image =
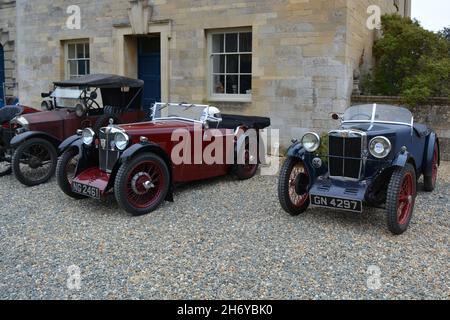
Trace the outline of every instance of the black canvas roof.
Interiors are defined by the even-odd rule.
[[[60,87],[84,87],[107,88],[120,88],[125,87],[136,88],[140,88],[144,86],[144,81],[136,79],[129,78],[117,75],[107,74],[93,74],[79,77],[74,79],[64,81],[54,82],[54,85]]]

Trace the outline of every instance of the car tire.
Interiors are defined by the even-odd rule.
[[[432,162],[432,172],[431,176],[424,176],[424,190],[428,192],[431,192],[435,190],[438,175],[439,161],[439,149],[437,144],[435,144]]]
[[[306,167],[302,160],[297,158],[289,157],[284,163],[281,169],[278,184],[278,197],[282,208],[288,213],[293,216],[297,216],[303,213],[308,209],[310,202],[309,193],[298,194],[296,184],[300,174],[302,174],[309,179]],[[301,167],[303,167],[303,172],[299,172]],[[308,189],[309,185],[304,188]]]
[[[102,115],[97,119],[93,129],[95,133],[98,133],[101,128],[109,125],[110,118],[114,120],[113,124],[118,124],[120,123],[118,118],[116,115],[110,114],[105,114],[103,115]]]
[[[391,177],[387,192],[386,210],[388,230],[395,235],[401,235],[407,230],[413,214],[415,201],[417,194],[417,186],[416,173],[414,167],[409,163],[403,168],[396,168]]]
[[[237,160],[234,169],[234,173],[238,180],[247,180],[253,178],[256,174],[259,167],[258,159],[256,158],[257,163],[256,164],[252,164],[250,163],[254,160],[250,158],[250,154],[248,141],[245,145],[245,149],[243,154],[239,152],[236,156],[236,160],[240,156],[245,157],[239,162],[243,163],[245,164],[237,164],[239,163]]]
[[[55,173],[57,161],[57,152],[55,146],[48,141],[40,138],[35,138],[26,141],[19,146],[14,152],[12,158],[12,170],[16,178],[23,184],[30,187],[38,185],[47,182],[53,175]],[[30,150],[31,146],[36,154],[40,149],[41,151],[38,155],[34,154],[32,159],[28,161],[34,161],[32,166],[29,162],[28,166],[34,173],[39,168],[39,163],[43,161],[48,162],[49,166],[43,173],[43,174],[35,178],[31,178],[31,176],[23,171],[21,167],[21,160],[26,152]],[[42,158],[49,159],[44,161]],[[44,154],[40,153],[44,151]]]
[[[70,173],[68,172],[70,163],[79,153],[76,148],[72,148],[67,150],[62,154],[57,163],[56,172],[56,178],[58,185],[63,192],[70,197],[78,200],[87,198],[88,197],[73,192],[71,186],[71,182],[68,176]]]
[[[121,165],[118,171],[115,182],[114,187],[115,196],[118,203],[125,211],[135,216],[138,216],[150,213],[157,209],[166,198],[169,191],[170,183],[170,175],[168,167],[164,160],[155,154],[151,153],[144,153]],[[152,186],[145,186],[146,183],[150,183]]]

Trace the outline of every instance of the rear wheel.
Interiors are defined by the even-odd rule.
[[[407,164],[404,168],[397,168],[394,172],[392,176],[388,187],[386,207],[388,229],[394,234],[399,236],[407,230],[411,220],[414,208],[415,201],[417,193],[417,186],[415,169],[411,164]]]
[[[170,182],[170,177],[169,170],[163,159],[156,155],[151,153],[145,153],[138,156],[132,160],[123,164],[118,171],[115,182],[114,189],[116,199],[120,206],[126,211],[136,216],[147,214],[157,209],[165,199],[169,190]]]
[[[0,151],[0,177],[7,176],[5,175],[9,175],[12,173],[11,162],[11,150],[8,150],[4,149]]]
[[[256,156],[251,153],[249,143],[246,143],[244,150],[238,154],[238,158],[239,157],[243,158],[236,162],[238,163],[235,167],[235,174],[239,180],[247,180],[255,176],[258,168],[259,167],[257,154]]]
[[[73,179],[74,179],[79,158],[79,151],[75,148],[71,148],[63,153],[59,159],[57,163],[56,174],[56,179],[59,186],[64,193],[69,196],[75,199],[83,199],[87,197],[78,194],[73,192],[71,187]]]
[[[308,193],[310,180],[306,167],[303,161],[297,158],[288,158],[284,163],[280,174],[278,188],[278,195],[281,206],[286,212],[293,216],[299,215],[305,212],[308,208],[310,204],[309,191]]]
[[[55,148],[51,143],[46,140],[37,138],[24,141],[15,151],[12,158],[12,166],[13,172],[17,179],[23,184],[27,186],[35,186],[47,182],[53,175],[56,169],[57,157],[57,153]]]
[[[438,175],[439,159],[439,151],[438,146],[439,145],[435,144],[432,163],[432,172],[431,176],[424,176],[424,190],[428,192],[430,192],[434,191],[436,184]]]

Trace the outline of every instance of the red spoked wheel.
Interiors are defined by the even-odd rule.
[[[75,199],[82,199],[87,198],[72,191],[72,182],[75,177],[76,171],[80,157],[79,156],[79,152],[77,148],[71,148],[63,153],[58,160],[56,170],[56,179],[59,186],[62,191],[67,195]]]
[[[302,160],[295,158],[288,158],[285,162],[281,170],[278,188],[278,195],[281,206],[285,211],[294,216],[298,215],[305,212],[309,206],[310,202],[309,193],[310,178],[305,165]]]
[[[387,193],[387,204],[386,202],[388,229],[394,234],[398,235],[404,233],[407,229],[410,223],[412,217],[417,191],[416,175],[414,167],[410,164],[406,164],[405,168],[399,168],[394,171],[390,181]]]
[[[118,172],[115,184],[115,193],[117,201],[122,208],[133,215],[140,215],[149,213],[153,211],[163,202],[167,195],[169,188],[170,177],[167,165],[161,158],[153,154],[142,154],[131,161],[122,165]]]
[[[438,176],[439,160],[439,149],[437,144],[435,144],[433,155],[432,164],[432,169],[431,176],[424,176],[424,187],[425,191],[431,192],[435,189],[437,181]]]

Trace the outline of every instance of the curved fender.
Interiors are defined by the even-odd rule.
[[[425,149],[424,155],[423,170],[423,174],[426,176],[431,176],[432,174],[432,163],[434,155],[434,147],[437,142],[438,146],[438,164],[440,164],[440,151],[439,140],[436,133],[432,132],[434,133],[431,133],[428,139],[427,147]]]
[[[286,156],[288,157],[292,157],[303,158],[306,153],[306,151],[301,143],[297,143],[293,145],[287,150],[287,152]]]
[[[406,166],[406,165],[412,157],[410,153],[406,151],[407,152],[401,153],[399,153],[393,161],[392,164],[392,166],[400,167],[402,168]]]
[[[13,148],[18,146],[20,144],[29,139],[34,138],[42,138],[47,139],[51,141],[56,144],[60,144],[60,140],[55,137],[44,132],[30,131],[14,136],[11,141],[10,144]]]
[[[81,138],[82,140],[81,136],[77,135],[74,135],[68,138],[60,144],[58,148],[58,152],[60,155],[66,151],[68,149],[73,146],[80,148],[80,147],[82,143]]]
[[[127,161],[131,158],[137,153],[141,151],[143,151],[147,149],[150,151],[151,148],[157,146],[154,144],[149,143],[145,144],[139,143],[140,144],[135,144],[133,145],[129,148],[124,151],[119,160],[121,164]]]

